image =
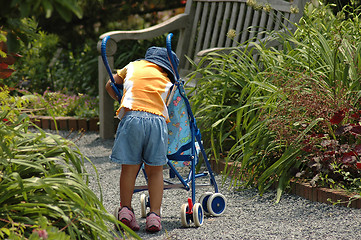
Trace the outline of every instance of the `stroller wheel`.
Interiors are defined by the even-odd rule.
[[[220,216],[225,211],[226,207],[226,199],[223,194],[218,193],[216,193],[214,194],[208,198],[207,204],[207,208],[210,214],[214,216]]]
[[[188,210],[188,204],[183,204],[181,207],[181,223],[183,227],[189,227],[190,225],[190,220],[191,222],[190,215],[187,214]]]
[[[141,194],[140,198],[141,208],[141,217],[144,218],[146,217],[147,213],[146,214],[147,206],[147,198],[145,194]]]
[[[118,215],[121,208],[122,207],[118,206],[114,209],[113,213],[114,217],[119,221]],[[120,229],[120,225],[119,225],[115,223],[114,226],[116,230]]]
[[[199,203],[202,205],[203,209],[205,215],[210,215],[210,213],[208,209],[207,204],[209,197],[214,193],[210,192],[204,192],[206,193],[202,194],[199,200]]]
[[[202,205],[199,203],[195,203],[193,207],[193,220],[195,224],[196,227],[200,227],[203,223],[204,218]]]
[[[141,194],[140,198],[141,208],[141,216],[142,218],[146,218],[147,216],[147,207],[150,207],[149,197],[148,199],[145,194]],[[160,209],[160,215],[162,215],[162,206]]]

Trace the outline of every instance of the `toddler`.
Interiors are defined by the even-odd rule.
[[[120,179],[120,206],[118,210],[118,219],[129,227],[135,231],[139,230],[139,226],[136,220],[131,204],[136,178],[139,170],[143,162],[148,179],[148,187],[150,206],[150,211],[147,215],[146,222],[146,230],[150,232],[156,232],[162,229],[160,212],[163,195],[163,166],[167,161],[166,156],[167,152],[168,132],[166,123],[169,122],[167,107],[165,103],[170,88],[175,79],[175,75],[169,60],[166,48],[154,47],[150,47],[147,51],[144,59],[138,60],[130,63],[115,74],[114,79],[116,84],[123,84],[123,95],[118,109],[116,114],[120,120],[117,131],[112,153],[110,157],[112,161],[122,164]],[[109,79],[106,85],[106,90],[113,99],[118,100],[117,96],[111,87]],[[179,61],[175,53],[172,52],[173,57],[178,67]]]

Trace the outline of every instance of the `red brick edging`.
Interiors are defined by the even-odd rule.
[[[339,204],[343,206],[348,207],[360,209],[361,207],[361,197],[357,194],[353,193],[348,193],[345,191],[319,187],[312,187],[309,183],[296,181],[291,181],[290,188],[287,192],[294,194],[309,200],[329,204]],[[210,160],[213,171],[217,173],[221,173],[224,169],[227,163],[224,160],[218,160],[217,164],[215,160]],[[234,163],[228,163],[228,167],[233,167]]]
[[[53,117],[55,118],[48,116],[30,116],[30,120],[39,127],[43,129],[49,129],[56,130],[55,124],[57,125],[57,129],[60,130],[74,130],[95,131],[99,131],[99,127],[98,122],[99,122],[99,118],[84,119],[80,118],[70,117]]]

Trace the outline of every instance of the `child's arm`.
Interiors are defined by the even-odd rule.
[[[106,90],[111,97],[115,100],[118,101],[118,97],[112,88],[110,82],[111,84],[111,80],[109,79],[105,86]],[[119,74],[114,74],[113,77],[116,84],[123,84],[123,78],[118,75]]]

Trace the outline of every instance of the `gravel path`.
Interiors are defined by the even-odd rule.
[[[255,189],[247,190],[238,192],[228,189],[226,184],[220,187],[220,191],[227,199],[227,208],[224,214],[218,217],[205,217],[203,226],[197,228],[192,224],[190,228],[182,228],[180,220],[180,209],[182,204],[186,202],[191,193],[180,189],[164,190],[162,225],[163,229],[160,233],[150,234],[145,231],[145,220],[140,217],[140,193],[135,193],[133,199],[133,206],[141,229],[138,233],[142,239],[223,239],[327,239],[344,240],[361,239],[361,210],[329,205],[307,200],[294,195],[284,194],[279,204],[275,204],[275,191],[269,191],[261,197]],[[96,166],[100,176],[101,185],[103,192],[103,204],[111,214],[114,208],[119,204],[119,182],[120,166],[112,162],[108,159],[114,140],[101,140],[98,134],[89,132],[79,139],[76,143],[80,149]],[[197,188],[197,199],[204,192],[213,188]],[[99,190],[95,181],[91,181],[91,188],[99,194]],[[221,186],[221,176],[216,176],[217,183]],[[145,177],[139,176],[137,181],[141,184]],[[95,173],[88,163],[87,168],[90,173]],[[77,138],[75,133],[69,137]],[[66,136],[66,131],[59,134]]]

